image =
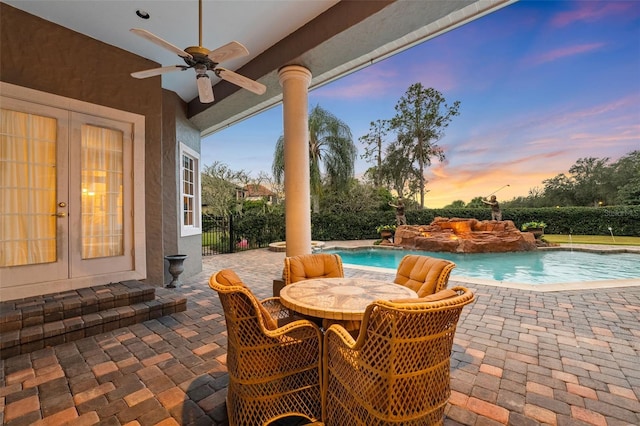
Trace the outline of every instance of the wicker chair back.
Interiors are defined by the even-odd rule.
[[[324,370],[323,421],[327,426],[338,425],[364,426],[383,425],[438,425],[443,423],[445,406],[450,394],[450,358],[456,327],[463,307],[474,300],[473,293],[460,286],[443,292],[442,297],[438,294],[409,302],[375,302],[368,307],[356,341],[343,327],[334,324],[326,331],[324,341]]]
[[[456,267],[455,263],[447,260],[421,255],[406,255],[402,259],[397,269],[397,273],[394,282],[412,289],[421,297],[441,291],[447,287],[451,271]]]
[[[227,366],[229,377],[227,404],[229,424],[247,426],[266,425],[277,419],[293,415],[302,416],[312,421],[320,420],[321,408],[320,376],[321,368],[321,332],[315,324],[305,320],[291,322],[279,328],[268,326],[268,322],[275,323],[274,318],[268,319],[268,312],[232,270],[223,270],[212,275],[209,281],[210,287],[218,292],[224,311],[228,335]]]
[[[283,278],[286,285],[300,281],[315,278],[335,278],[344,277],[343,265],[341,257],[337,254],[319,253],[315,254],[310,254],[287,257],[285,257],[284,262]]]

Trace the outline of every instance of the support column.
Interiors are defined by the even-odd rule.
[[[284,175],[286,234],[286,256],[292,256],[311,253],[311,218],[308,119],[308,88],[312,76],[309,70],[303,67],[295,65],[282,67],[279,71],[279,82],[283,89],[284,158],[285,162]]]

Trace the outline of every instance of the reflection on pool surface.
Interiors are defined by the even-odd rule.
[[[348,264],[396,269],[402,257],[408,254],[418,254],[447,259],[456,263],[456,268],[452,271],[451,276],[476,278],[517,283],[536,284],[544,284],[640,278],[640,255],[631,253],[619,253],[605,254],[577,251],[560,250],[500,253],[475,253],[469,254],[367,248],[355,250],[323,250],[327,253],[336,253],[341,256],[344,264]]]

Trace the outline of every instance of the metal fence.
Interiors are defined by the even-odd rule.
[[[232,216],[220,216],[202,215],[202,254],[203,256],[234,252],[233,241],[234,241],[232,224],[233,220]]]
[[[266,247],[272,242],[278,240],[281,226],[274,231],[273,226],[267,221],[254,221],[248,226],[241,217],[232,215],[222,216],[202,215],[202,255],[206,256],[227,253],[231,253],[251,249]]]

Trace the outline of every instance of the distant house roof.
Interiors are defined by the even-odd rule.
[[[247,197],[268,197],[273,196],[276,194],[267,188],[261,185],[257,184],[249,184],[243,188],[245,192]]]

